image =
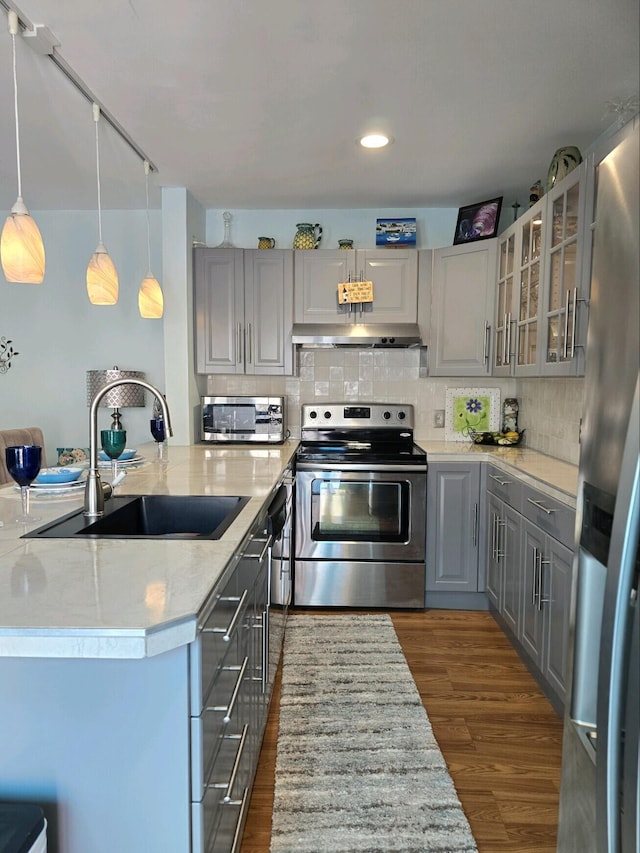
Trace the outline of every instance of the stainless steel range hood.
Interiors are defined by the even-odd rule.
[[[371,347],[419,347],[422,343],[418,324],[406,323],[393,324],[389,323],[353,324],[342,323],[330,324],[316,324],[298,323],[293,325],[292,334],[292,343],[312,347],[350,346]]]

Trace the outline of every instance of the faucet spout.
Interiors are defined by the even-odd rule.
[[[85,489],[84,506],[84,515],[88,517],[98,517],[104,514],[105,487],[101,481],[98,464],[97,415],[99,404],[103,396],[115,388],[125,385],[134,385],[141,386],[155,396],[160,407],[165,424],[165,432],[167,436],[172,436],[173,434],[168,406],[162,393],[154,386],[141,379],[129,378],[116,380],[105,385],[95,395],[91,403],[89,417],[90,466]],[[112,493],[109,488],[108,497]]]

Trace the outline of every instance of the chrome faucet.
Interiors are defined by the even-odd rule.
[[[116,380],[105,385],[98,391],[91,402],[89,418],[90,422],[90,466],[85,489],[84,506],[84,515],[90,517],[98,517],[104,514],[104,500],[112,495],[111,485],[102,484],[98,468],[97,412],[100,401],[104,395],[117,387],[130,384],[141,386],[156,397],[165,423],[165,432],[168,437],[173,435],[168,407],[163,395],[158,389],[143,380],[132,378]]]

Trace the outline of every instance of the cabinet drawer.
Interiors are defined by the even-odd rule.
[[[245,725],[240,733],[223,737],[218,755],[210,778],[200,801],[192,803],[193,851],[203,851],[218,849],[213,842],[226,810],[236,813],[244,790],[249,784],[251,775],[249,747],[249,726]]]
[[[491,464],[487,464],[487,490],[491,493],[496,495],[504,502],[518,511],[520,511],[523,485],[515,475],[509,474],[497,467]]]
[[[563,503],[528,485],[524,485],[522,491],[522,514],[545,532],[568,547],[573,549],[574,543],[575,510]]]
[[[204,789],[225,738],[238,734],[246,717],[246,687],[249,659],[245,656],[239,664],[225,665],[220,671],[210,692],[206,706],[199,717],[191,717],[191,735],[192,799],[197,800],[202,799]]]
[[[233,641],[243,626],[246,610],[250,597],[249,588],[238,589],[234,578],[226,587],[191,647],[190,661],[191,671],[191,716],[199,716],[213,683],[223,665],[238,663],[238,660],[228,660],[230,651],[234,646]]]

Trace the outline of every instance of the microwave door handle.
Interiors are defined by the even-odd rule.
[[[637,577],[635,571],[638,554],[640,530],[640,462],[638,449],[640,441],[640,377],[639,373],[624,447],[612,526],[604,599],[599,661],[599,687],[597,700],[598,740],[598,759],[596,765],[596,844],[598,850],[620,851],[620,780],[622,771],[620,748],[625,715],[624,705],[628,674],[626,670],[629,654],[629,636],[632,632],[632,620],[638,603]]]

